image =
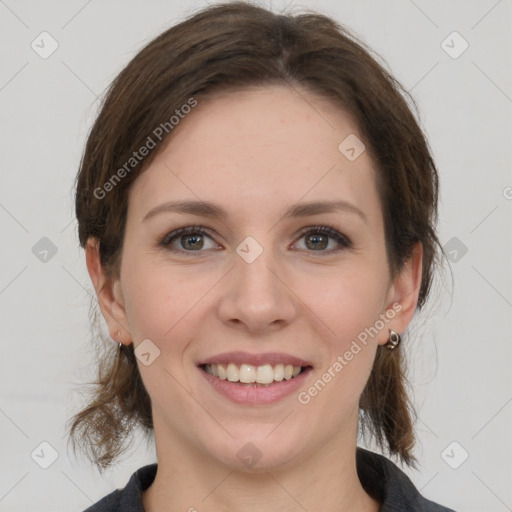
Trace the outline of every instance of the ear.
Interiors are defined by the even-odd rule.
[[[119,280],[107,276],[101,262],[99,250],[99,241],[92,237],[88,239],[85,250],[86,254],[86,263],[89,275],[94,286],[102,314],[106,321],[108,326],[110,337],[116,341],[129,345],[132,341],[128,326],[122,294]]]
[[[400,334],[406,330],[413,317],[416,310],[422,279],[422,272],[423,250],[422,245],[419,241],[414,247],[411,255],[404,265],[401,271],[395,278],[390,285],[386,299],[385,311],[384,313],[389,320],[385,327],[379,334],[379,344],[385,344],[389,339],[389,328]]]

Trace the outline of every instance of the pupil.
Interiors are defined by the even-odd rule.
[[[318,235],[311,235],[308,239],[308,241],[313,241],[313,246],[312,244],[313,249],[324,248],[326,247],[326,238],[325,236],[320,234],[321,235],[316,234]],[[320,244],[318,243],[320,240]]]
[[[198,248],[202,248],[202,243],[201,245],[202,240],[200,236],[194,235],[187,235],[183,238],[185,238],[185,244],[182,244],[184,248],[193,248],[191,249]],[[191,243],[189,242],[192,241]]]

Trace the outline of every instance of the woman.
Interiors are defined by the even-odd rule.
[[[449,510],[422,497],[404,473],[387,458],[356,446],[358,431],[373,435],[380,447],[414,467],[413,409],[406,392],[401,340],[415,313],[426,301],[439,246],[434,227],[437,208],[437,173],[426,142],[398,84],[353,35],[322,14],[277,15],[243,1],[209,7],[160,35],[140,52],[114,81],[88,139],[77,181],[76,209],[81,245],[85,248],[87,267],[112,338],[120,345],[116,351],[100,357],[99,379],[90,404],[72,419],[71,437],[103,471],[123,451],[132,428],[138,425],[155,438],[158,463],[139,469],[125,486],[86,510],[91,511],[266,510],[293,511],[438,511]]]

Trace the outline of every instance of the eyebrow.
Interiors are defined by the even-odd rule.
[[[153,208],[143,217],[143,222],[148,220],[159,214],[173,212],[171,213],[189,214],[206,217],[216,217],[224,221],[228,217],[228,213],[222,207],[210,202],[200,201],[178,201],[174,202],[167,202]],[[326,213],[345,212],[356,214],[366,223],[367,219],[365,215],[360,209],[348,202],[343,200],[336,201],[327,201],[305,202],[290,205],[284,212],[281,218],[285,218],[304,217]]]

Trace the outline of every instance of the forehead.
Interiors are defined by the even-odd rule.
[[[181,120],[168,144],[156,157],[148,168],[135,182],[132,188],[130,202],[141,214],[162,202],[183,197],[221,203],[229,210],[231,205],[238,210],[265,209],[270,212],[301,200],[347,200],[364,207],[377,199],[374,181],[375,175],[372,162],[367,152],[363,151],[356,159],[348,159],[345,152],[347,139],[352,145],[362,138],[354,121],[341,107],[324,98],[284,86],[252,87],[242,91],[220,93],[204,101],[198,100],[198,104],[188,116]]]

